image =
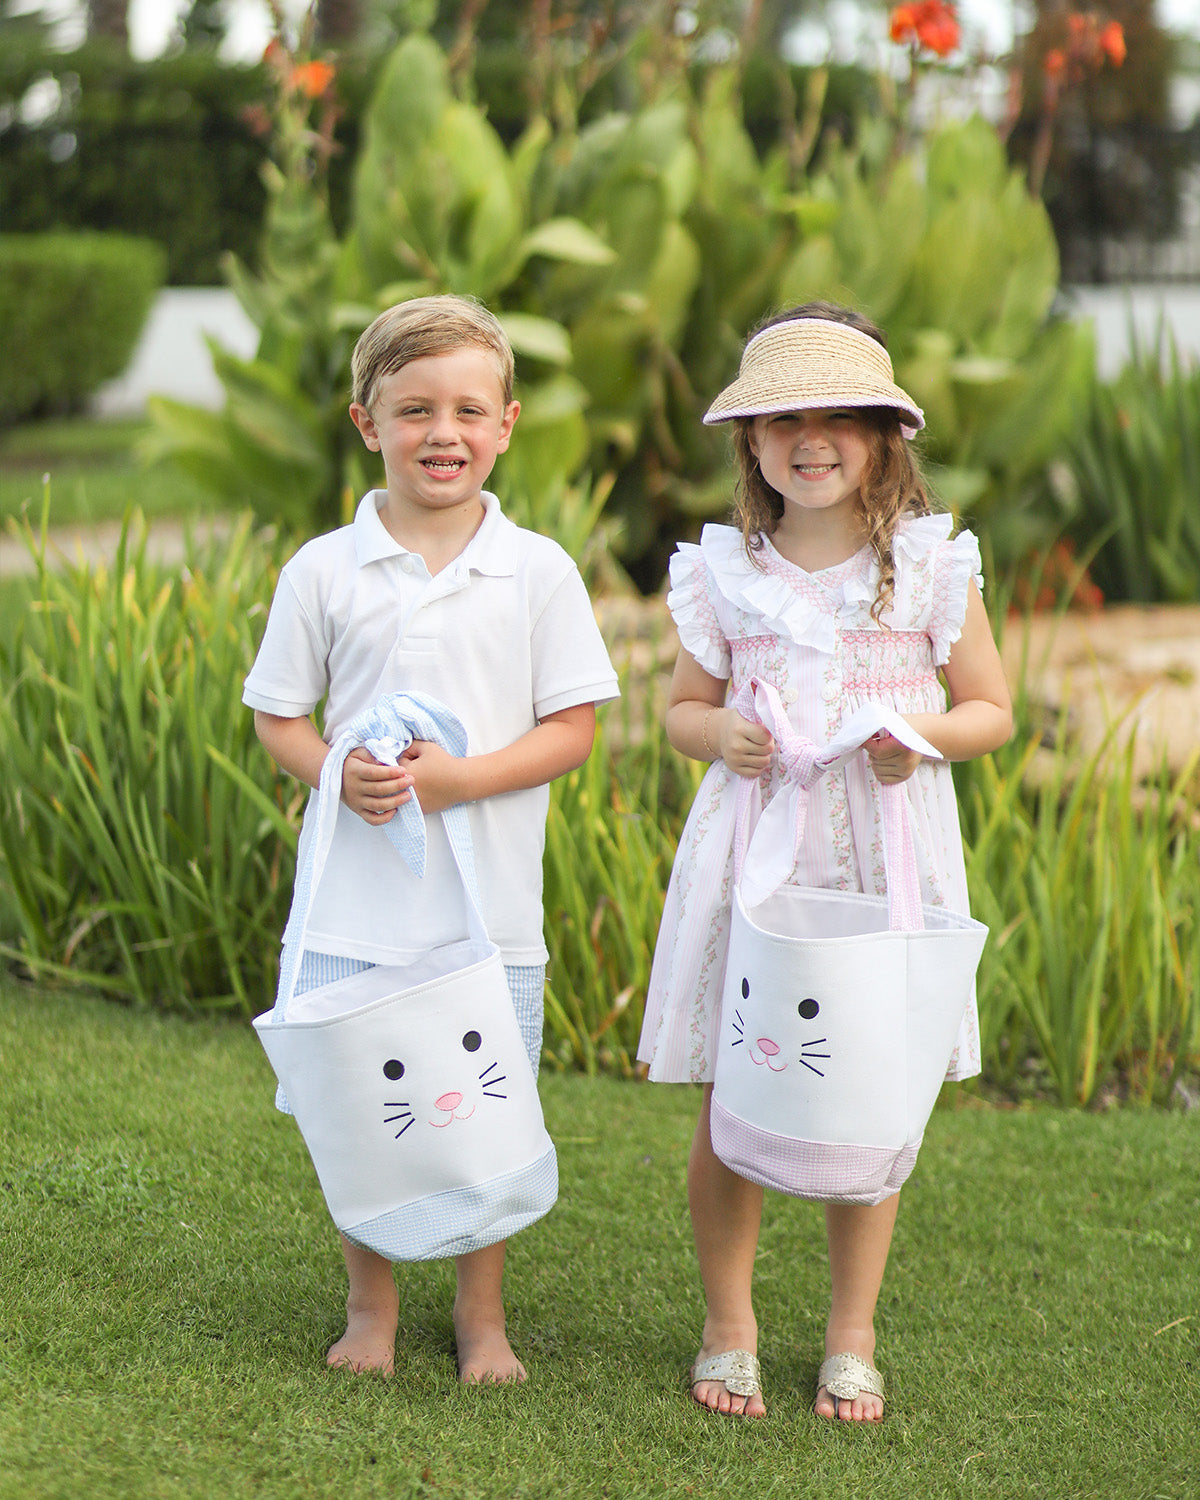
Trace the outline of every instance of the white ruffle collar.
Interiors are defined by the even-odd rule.
[[[811,575],[781,559],[782,566],[804,581],[801,588],[782,571],[771,572],[757,566],[747,554],[740,531],[732,527],[710,523],[703,528],[699,548],[721,594],[736,608],[761,619],[765,629],[797,643],[830,653],[836,649],[838,621],[869,609],[875,598],[879,567],[872,556],[868,562],[861,553],[839,566]],[[950,536],[953,523],[948,513],[909,518],[899,526],[893,550],[910,561],[917,561]]]

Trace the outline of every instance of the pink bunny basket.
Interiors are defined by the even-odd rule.
[[[877,729],[886,728],[927,755],[939,754],[885,707],[869,705],[858,711],[824,750],[794,734],[774,687],[755,678],[733,704],[744,717],[768,725],[778,745],[786,780],[748,836],[754,782],[740,781],[734,847],[735,890],[711,1112],[711,1138],[716,1155],[741,1177],[807,1200],[873,1205],[896,1193],[911,1171],[950,1059],[988,930],[969,916],[922,904],[906,798],[902,785],[882,785],[887,897],[785,884],[803,837],[807,790],[820,775],[847,760]]]

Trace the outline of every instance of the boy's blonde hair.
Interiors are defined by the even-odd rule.
[[[916,455],[901,429],[901,413],[891,407],[865,407],[854,410],[868,435],[869,455],[861,485],[861,519],[879,568],[878,591],[870,613],[876,620],[890,606],[894,592],[895,568],[892,544],[902,514],[930,515],[932,507]],[[750,442],[754,417],[742,417],[732,420],[732,443],[739,476],[733,512],[751,558],[762,548],[762,535],[771,535],[784,513],[784,500],[764,478]],[[841,323],[869,336],[886,349],[886,337],[873,322],[851,309],[823,301],[813,301],[766,319],[756,331],[806,317]]]
[[[359,337],[351,358],[352,401],[370,412],[377,398],[380,382],[414,360],[449,353],[465,346],[475,346],[494,356],[506,406],[513,400],[514,358],[510,343],[497,319],[479,301],[458,295],[446,294],[417,298],[395,305],[379,315]]]

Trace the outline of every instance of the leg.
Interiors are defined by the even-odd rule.
[[[875,1349],[874,1312],[887,1261],[899,1202],[898,1194],[872,1207],[831,1203],[825,1207],[831,1280],[831,1305],[825,1340],[825,1354],[852,1353],[872,1364]],[[883,1402],[867,1391],[852,1401],[836,1400],[821,1386],[813,1409],[819,1417],[876,1422],[883,1418]]]
[[[342,1248],[349,1279],[346,1332],[329,1350],[326,1361],[330,1366],[348,1369],[355,1373],[374,1370],[388,1377],[393,1373],[395,1340],[398,1320],[398,1296],[391,1262],[371,1251],[351,1243],[343,1237]]]
[[[688,1163],[689,1204],[700,1272],[706,1300],[706,1316],[698,1360],[739,1348],[757,1354],[757,1326],[752,1303],[752,1278],[762,1211],[763,1189],[732,1172],[713,1152],[710,1133],[711,1084],[706,1086]],[[766,1414],[761,1393],[745,1396],[731,1393],[720,1379],[693,1383],[693,1397],[699,1403],[720,1413],[760,1417]]]
[[[457,1292],[453,1311],[460,1380],[465,1383],[520,1382],[526,1380],[526,1371],[509,1345],[502,1296],[502,1285],[506,1245],[502,1242],[456,1258]]]

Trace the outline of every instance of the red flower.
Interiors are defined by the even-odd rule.
[[[954,5],[950,0],[910,0],[910,3],[898,5],[891,12],[889,29],[892,40],[921,47],[940,57],[946,56],[959,46],[961,33]]]

